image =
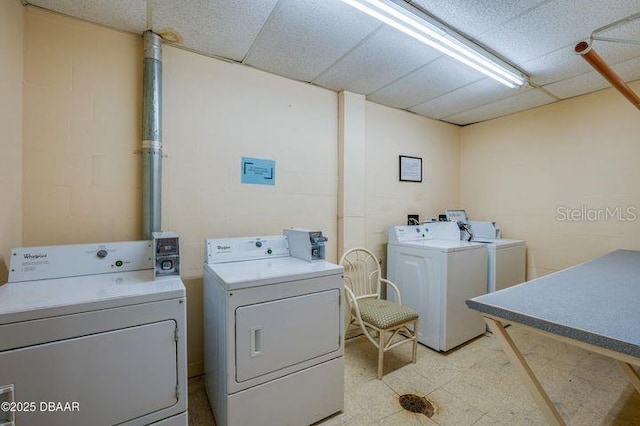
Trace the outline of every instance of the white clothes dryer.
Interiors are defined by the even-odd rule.
[[[488,254],[488,292],[494,292],[500,290],[522,283],[526,281],[526,243],[524,240],[506,239],[484,239],[474,239],[471,241],[486,244]]]
[[[150,241],[138,241],[13,249],[11,256],[9,283],[0,286],[0,400],[32,404],[29,410],[0,411],[0,424],[61,426],[114,425],[140,426],[144,425],[187,426],[186,311],[185,287],[179,277],[153,278],[152,245]]]
[[[344,406],[344,345],[343,332],[344,320],[342,267],[322,260],[311,262],[291,257],[286,235],[263,237],[212,239],[206,240],[204,272],[204,326],[206,390],[218,426],[252,426],[309,425],[342,410]]]
[[[488,292],[492,292],[500,290],[522,283],[526,281],[526,243],[524,240],[500,238],[501,232],[496,223],[494,222],[470,221],[473,237],[472,241],[487,244],[489,259],[488,282]]]
[[[435,239],[435,231],[426,224],[416,226],[396,226],[389,228],[387,252],[387,277],[398,286],[404,304],[416,310],[420,314],[418,342],[439,351],[447,351],[485,332],[485,324],[481,316],[476,312],[467,308],[465,300],[487,293],[487,251],[484,245],[471,242]]]

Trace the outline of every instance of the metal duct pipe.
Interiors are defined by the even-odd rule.
[[[160,36],[149,30],[143,33],[144,57],[143,86],[143,122],[142,145],[142,187],[143,239],[152,239],[152,232],[161,231],[161,189],[162,167],[161,118],[162,84],[162,64],[161,60],[162,40]]]
[[[609,65],[607,65],[600,55],[596,52],[588,42],[582,41],[576,45],[574,49],[576,53],[580,55],[597,71],[608,81],[626,98],[637,108],[640,109],[640,98]]]

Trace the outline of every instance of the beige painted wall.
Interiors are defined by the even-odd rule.
[[[141,38],[57,15],[28,6],[25,10],[24,91],[23,191],[23,240],[25,246],[139,239],[141,234],[140,191],[140,156],[134,152],[139,147],[141,130]]]
[[[163,56],[164,84],[164,148],[168,157],[163,164],[163,226],[181,234],[184,257],[183,274],[188,290],[189,317],[189,356],[191,373],[202,371],[202,263],[205,238],[281,234],[283,228],[293,226],[322,230],[328,238],[327,259],[335,261],[337,240],[337,93],[269,74],[165,46]],[[241,156],[270,159],[276,161],[276,186],[241,184],[240,179]]]
[[[528,278],[534,278],[587,260],[618,248],[640,249],[640,177],[640,122],[637,110],[612,88],[551,105],[462,128],[461,132],[460,203],[473,219],[499,221],[505,237],[524,238],[528,244]],[[634,208],[639,217],[634,221],[603,220],[593,221],[562,221],[565,211],[557,208],[581,209],[583,205],[590,209]],[[640,81],[631,85],[638,93]]]
[[[3,132],[0,141],[0,284],[5,283],[7,278],[10,250],[15,247],[21,246],[22,212],[22,126],[23,104],[22,86],[23,68],[23,8],[18,0],[2,0],[0,4],[0,68],[2,75],[0,79],[0,128]]]
[[[407,214],[419,214],[421,222],[436,216],[447,208],[457,208],[459,200],[459,127],[383,106],[370,102],[366,102],[366,234],[366,245],[382,259],[386,258],[386,243],[388,226],[406,224]],[[399,182],[399,154],[423,158],[423,183]]]

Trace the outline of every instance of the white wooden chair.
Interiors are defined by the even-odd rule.
[[[402,305],[400,291],[394,283],[381,277],[381,269],[378,260],[374,254],[365,248],[351,248],[341,258],[340,263],[344,267],[345,291],[350,310],[350,316],[349,325],[358,323],[364,334],[378,350],[378,369],[377,376],[380,380],[383,375],[383,360],[385,352],[402,344],[413,342],[413,353],[412,362],[416,363],[418,326],[418,314],[415,310]],[[382,283],[386,284],[388,293],[391,289],[395,292],[397,303],[392,302],[381,298]],[[408,327],[413,324],[412,328]]]

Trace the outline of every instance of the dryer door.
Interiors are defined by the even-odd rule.
[[[236,381],[241,382],[328,354],[340,350],[340,291],[335,289],[240,307],[236,309]]]
[[[33,410],[15,412],[15,425],[80,426],[121,424],[177,404],[176,386],[177,382],[177,366],[175,333],[176,321],[168,320],[160,322],[12,350],[0,352],[0,386],[13,384],[13,401],[32,404]]]

